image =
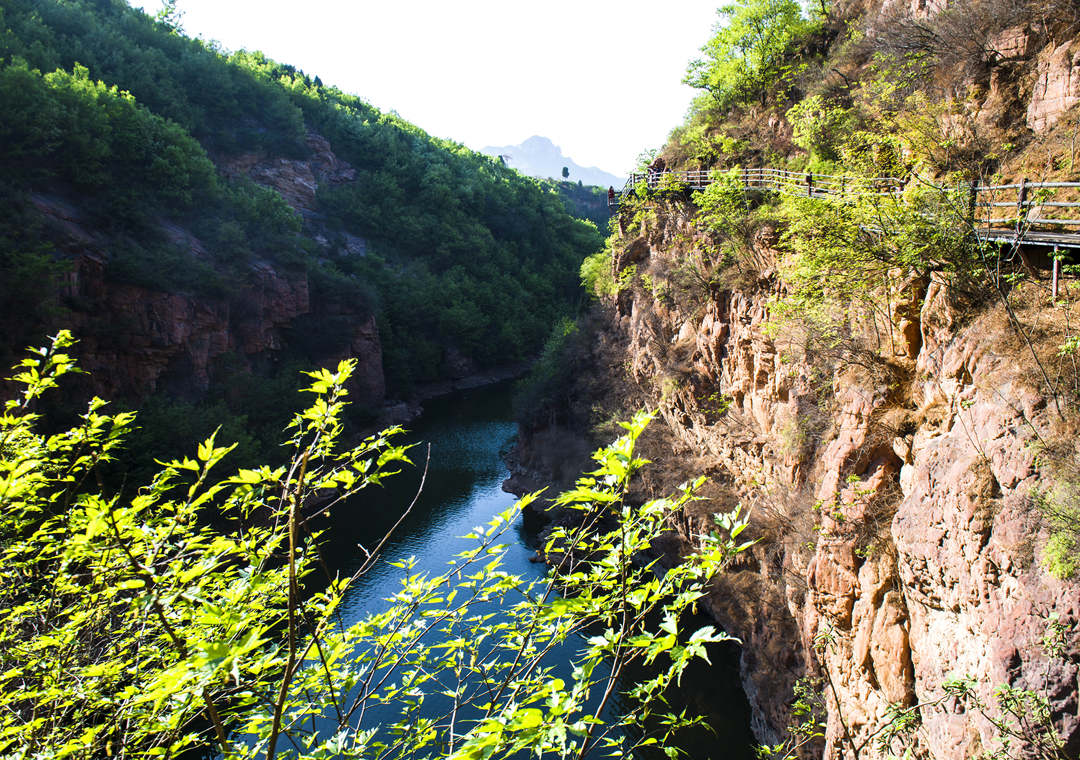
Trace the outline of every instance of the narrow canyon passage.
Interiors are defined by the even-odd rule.
[[[389,564],[411,556],[417,558],[413,572],[442,573],[453,555],[468,548],[474,543],[461,537],[514,503],[515,497],[500,488],[509,473],[503,458],[517,434],[511,411],[512,385],[504,383],[426,402],[424,415],[411,427],[405,438],[420,444],[411,451],[415,465],[389,480],[385,489],[375,489],[357,498],[357,503],[335,513],[326,558],[345,575],[360,565],[364,557],[357,544],[370,547],[383,535],[414,496],[419,485],[427,447],[431,443],[431,459],[423,490],[412,512],[383,550],[381,560],[348,592],[344,616],[347,624],[380,610],[388,597],[399,590],[402,570]],[[688,672],[677,693],[669,696],[674,707],[705,717],[707,726],[680,734],[679,746],[693,760],[736,760],[753,757],[749,709],[739,683],[737,644],[711,650],[712,668],[704,663]],[[503,568],[528,580],[543,578],[547,568],[534,560],[536,537],[520,518],[507,538]],[[567,668],[575,647],[567,646],[556,653],[560,667]],[[609,712],[621,712],[617,702]]]

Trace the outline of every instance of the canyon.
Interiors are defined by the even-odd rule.
[[[556,402],[534,393],[540,413],[523,413],[506,489],[515,493],[568,488],[638,409],[657,412],[638,444],[648,464],[627,499],[640,505],[704,474],[709,481],[634,563],[671,569],[725,531],[722,514],[747,516],[750,545],[712,580],[698,607],[740,643],[738,673],[755,739],[783,757],[862,758],[900,756],[954,760],[1005,752],[1010,727],[1026,760],[1033,738],[1061,737],[1052,758],[1080,758],[1080,584],[1055,556],[1056,512],[1076,511],[1080,466],[1076,324],[1080,324],[1077,253],[985,244],[959,225],[939,224],[965,202],[988,177],[1018,191],[1000,206],[1017,231],[1049,194],[1022,195],[1030,178],[1074,178],[1080,102],[1080,25],[1035,7],[1023,23],[994,23],[1005,2],[854,1],[822,8],[814,23],[792,8],[803,46],[782,49],[780,74],[733,106],[706,99],[643,169],[771,167],[853,179],[903,174],[894,194],[910,196],[914,215],[882,202],[863,218],[842,197],[815,231],[798,225],[821,210],[735,184],[697,195],[672,183],[626,189],[605,250],[586,259],[581,281],[600,280],[557,353]],[[236,127],[225,108],[207,121],[197,98],[183,108],[203,144],[107,83],[108,66],[75,68],[67,79],[12,65],[7,83],[37,82],[48,119],[83,97],[173,139],[175,197],[214,197],[248,214],[221,220],[193,207],[172,216],[165,193],[153,205],[97,204],[63,150],[24,139],[49,170],[13,159],[12,208],[33,221],[32,246],[12,232],[0,266],[58,262],[54,312],[25,303],[6,282],[0,327],[27,329],[29,311],[76,333],[80,392],[122,401],[197,402],[298,364],[330,366],[355,358],[348,395],[369,424],[414,421],[421,400],[523,374],[550,324],[574,308],[577,262],[600,243],[596,228],[571,218],[551,187],[523,179],[498,160],[477,156],[255,54],[240,62],[192,41],[224,83],[278,96],[274,118],[294,129],[277,141],[256,121]],[[485,500],[511,427],[505,388],[482,441]],[[513,547],[514,563],[540,579],[544,539]],[[103,140],[93,148],[140,182],[145,165]],[[565,526],[578,519],[540,499],[529,506],[529,521]],[[459,398],[443,408],[451,439],[470,430]],[[792,750],[792,728],[810,714],[821,732]],[[418,551],[432,561],[445,537],[434,529]],[[911,53],[912,39],[926,48],[885,74],[887,56]],[[236,221],[282,222],[272,238]],[[160,281],[131,274],[132,250]],[[355,562],[361,539],[349,532],[340,551]],[[869,273],[854,289],[842,277],[861,266]],[[168,45],[188,44],[144,18]],[[835,259],[813,269],[815,244]],[[1076,193],[1058,198],[1057,208],[1080,207]],[[438,517],[444,504],[437,498],[423,513]],[[77,1],[50,10],[64,20]],[[1001,704],[1002,693],[1018,700],[1011,714]],[[207,275],[193,286],[186,267]],[[28,30],[40,14],[24,7]]]

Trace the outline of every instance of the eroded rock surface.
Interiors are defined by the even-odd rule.
[[[85,220],[74,202],[56,196],[37,194],[30,199],[52,230],[57,247],[72,260],[61,294],[71,311],[64,321],[80,340],[79,364],[88,371],[93,392],[106,398],[139,398],[161,390],[176,390],[191,397],[208,388],[215,360],[229,353],[248,365],[274,360],[296,318],[328,306],[312,303],[306,272],[256,260],[230,287],[227,296],[177,290],[168,292],[117,280],[108,275],[109,247]],[[355,170],[335,156],[326,138],[310,132],[306,140],[311,156],[302,160],[246,155],[224,162],[224,171],[244,175],[280,193],[299,214],[313,214],[316,188],[323,183],[335,184],[355,179]],[[370,313],[340,314],[338,322],[351,324],[351,333],[337,343],[345,348],[319,360],[327,365],[349,356],[359,359],[350,387],[353,402],[374,408],[382,404],[386,393],[378,328]],[[208,252],[195,234],[173,220],[159,219],[160,230],[177,249],[212,266]],[[354,236],[344,236],[344,249],[357,256],[366,254],[366,241]]]
[[[159,389],[159,384],[171,380],[179,384],[205,390],[209,382],[212,360],[230,351],[247,358],[281,348],[281,331],[292,319],[310,310],[307,278],[302,274],[282,274],[267,264],[254,267],[241,292],[232,299],[214,298],[182,293],[168,293],[106,279],[103,259],[89,255],[78,258],[68,280],[66,297],[82,306],[72,313],[72,329],[81,339],[80,360],[95,382],[97,392],[107,398],[142,396]]]
[[[619,295],[605,340],[625,353],[613,371],[612,384],[629,380],[634,389],[627,407],[660,408],[667,450],[647,453],[670,471],[669,481],[711,471],[724,487],[695,517],[697,532],[708,531],[712,512],[752,507],[754,527],[763,539],[750,558],[719,580],[707,604],[721,625],[745,642],[741,669],[758,739],[772,743],[784,734],[793,685],[803,675],[819,676],[827,685],[828,727],[823,756],[839,759],[844,735],[874,757],[871,739],[886,722],[890,705],[942,704],[942,685],[950,676],[969,675],[986,701],[999,683],[1048,693],[1056,726],[1072,753],[1080,750],[1077,691],[1080,657],[1080,587],[1050,576],[1036,559],[1045,537],[1032,503],[1039,485],[1034,431],[1059,432],[1059,420],[1005,338],[1000,308],[989,304],[974,316],[962,316],[944,280],[895,279],[889,323],[875,324],[880,360],[863,361],[854,349],[838,353],[828,394],[804,337],[770,327],[769,299],[784,289],[773,273],[769,234],[759,236],[755,277],[728,271],[729,286],[682,298],[668,276],[700,253],[698,232],[685,214],[673,213],[624,231],[625,245],[615,267],[650,274],[650,287],[633,287]],[[996,745],[990,723],[951,704],[925,708],[913,748],[930,758],[960,760]],[[1072,628],[1064,656],[1049,661],[1040,645],[1051,615]]]
[[[1080,42],[1072,40],[1042,51],[1038,57],[1035,83],[1027,112],[1027,124],[1034,133],[1041,134],[1053,127],[1065,112],[1080,102]]]
[[[351,165],[337,157],[326,138],[314,132],[308,132],[305,143],[311,153],[309,157],[300,159],[267,156],[261,153],[249,153],[222,161],[222,170],[229,174],[245,176],[262,185],[278,192],[288,204],[302,214],[309,215],[316,211],[316,191],[321,184],[334,185],[351,181],[356,178],[356,171]]]

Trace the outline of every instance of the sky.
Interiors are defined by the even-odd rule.
[[[688,64],[711,34],[720,0],[544,0],[525,3],[513,0],[177,0],[186,34],[220,42],[228,50],[259,50],[275,60],[295,66],[386,111],[394,111],[435,136],[456,140],[472,148],[518,144],[534,134],[549,137],[573,161],[620,175],[631,172],[641,151],[661,146],[672,129],[682,122],[695,91],[680,83]],[[160,0],[130,0],[152,14],[160,8]]]

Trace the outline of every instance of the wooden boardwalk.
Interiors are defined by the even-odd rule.
[[[1080,182],[1030,182],[1025,179],[1018,183],[995,185],[972,184],[966,187],[938,188],[944,192],[951,192],[963,205],[970,224],[979,239],[992,243],[1080,249]],[[618,208],[621,197],[643,183],[649,189],[679,189],[702,190],[717,181],[734,177],[745,189],[831,200],[835,202],[850,202],[868,197],[902,197],[907,181],[894,177],[863,178],[851,176],[808,173],[769,168],[740,169],[736,173],[717,171],[653,171],[631,174],[624,188],[608,202],[613,211]]]

